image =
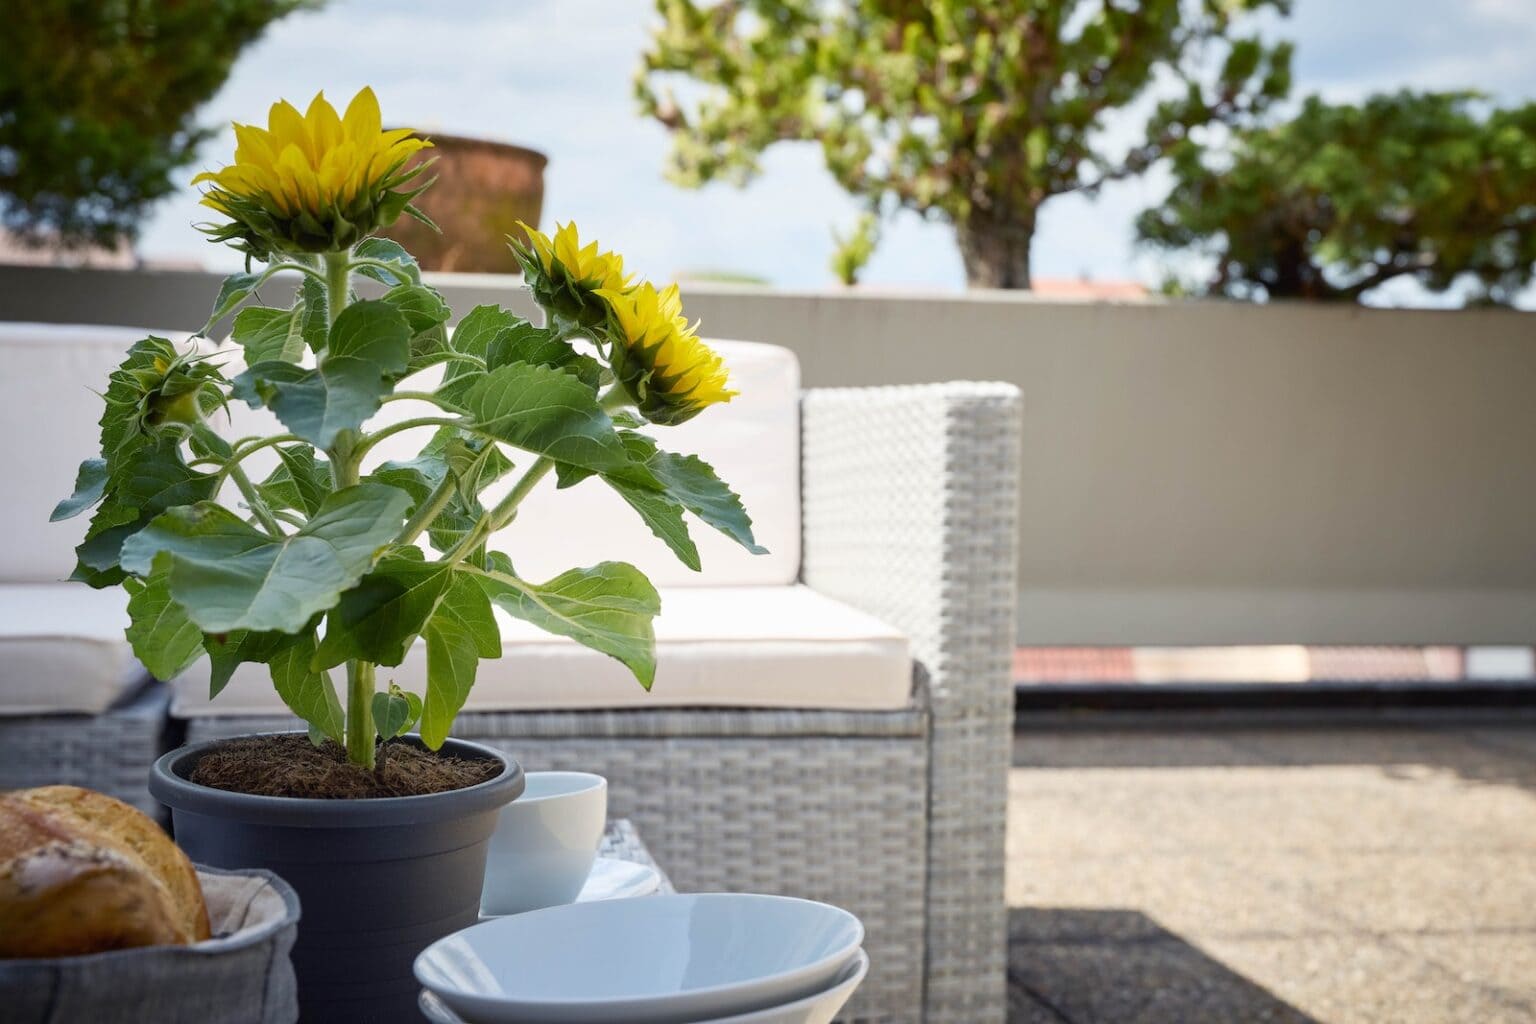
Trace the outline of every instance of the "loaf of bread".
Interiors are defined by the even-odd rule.
[[[209,938],[208,915],[195,870],[186,856],[152,820],[132,806],[102,794],[70,785],[0,793],[0,957],[59,957],[150,945],[185,944]]]

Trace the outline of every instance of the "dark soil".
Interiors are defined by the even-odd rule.
[[[464,788],[492,779],[503,769],[499,760],[459,758],[426,750],[412,743],[395,740],[379,745],[373,772],[347,762],[343,748],[332,742],[317,748],[304,735],[246,736],[228,741],[198,760],[189,776],[191,782],[217,789],[255,795],[326,799],[363,799],[426,795]]]

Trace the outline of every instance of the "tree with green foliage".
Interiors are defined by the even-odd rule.
[[[193,113],[221,87],[242,49],[260,36],[270,23],[313,0],[212,0],[199,4],[134,2],[130,0],[37,0],[6,5],[4,59],[0,61],[0,223],[26,240],[67,246],[116,244],[122,238],[132,239],[152,203],[186,184],[172,174],[192,160],[198,147],[213,131],[193,123]]]
[[[953,223],[969,281],[978,287],[1027,288],[1030,282],[1030,248],[1040,206],[1056,195],[1096,190],[1108,181],[1141,173],[1200,125],[1246,122],[1288,92],[1290,47],[1240,32],[1244,16],[1262,9],[1287,13],[1288,0],[655,0],[661,18],[635,82],[641,108],[673,132],[670,176],[687,187],[722,178],[742,185],[760,170],[759,155],[777,141],[820,141],[828,170],[843,187],[875,211],[905,208]],[[1113,114],[1161,96],[1127,150],[1110,154],[1101,133]],[[682,100],[666,86],[670,77],[685,78]]]
[[[1536,102],[1512,109],[1494,109],[1475,93],[1404,93],[1372,97],[1360,105],[1328,103],[1312,96],[1291,121],[1241,131],[1220,145],[1203,146],[1187,140],[1171,155],[1176,183],[1164,205],[1142,213],[1137,230],[1143,242],[1170,250],[1194,251],[1215,259],[1215,275],[1196,292],[1229,297],[1352,301],[1392,278],[1411,277],[1429,290],[1441,293],[1468,274],[1478,282],[1481,302],[1508,303],[1531,279],[1536,257]]]

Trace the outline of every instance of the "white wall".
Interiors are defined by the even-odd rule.
[[[777,342],[799,352],[807,386],[930,381],[957,378],[1009,380],[1025,391],[1020,636],[1032,643],[1531,642],[1536,639],[1536,386],[1536,316],[1498,311],[1386,311],[1289,305],[1258,307],[1221,303],[1061,304],[1008,294],[901,296],[871,293],[792,293],[698,286],[685,295],[708,334]],[[210,275],[0,268],[0,319],[83,320],[194,328],[217,286]],[[438,281],[458,309],[483,301],[526,302],[509,278],[449,277]]]

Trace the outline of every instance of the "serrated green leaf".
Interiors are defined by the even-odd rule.
[[[169,555],[156,557],[150,576],[144,581],[133,580],[128,582],[130,597],[127,608],[131,620],[125,634],[136,657],[157,680],[169,681],[183,672],[203,654],[203,634],[172,597],[168,581]]]
[[[412,283],[420,284],[420,269],[414,257],[398,243],[386,238],[371,237],[364,240],[354,248],[353,254],[356,258],[377,260],[396,265],[406,274]],[[386,270],[369,266],[356,268],[356,273],[389,286],[399,283],[398,276]]]
[[[629,563],[605,562],[591,568],[570,570],[543,584],[531,584],[508,573],[492,570],[478,574],[489,598],[502,609],[549,632],[568,637],[624,663],[648,691],[654,679],[655,655],[653,620],[660,610],[660,597],[645,575]]]
[[[455,572],[449,587],[424,632],[427,649],[427,685],[420,722],[420,735],[429,748],[438,749],[446,738],[474,683],[479,659],[483,657],[498,657],[501,653],[500,636],[487,594],[478,582],[463,572]]]
[[[354,586],[371,567],[376,555],[400,529],[410,497],[397,489],[369,482],[329,494],[313,518],[294,534],[273,539],[211,501],[174,508],[162,514],[123,544],[122,565],[129,572],[145,574],[156,554],[165,551],[174,556],[170,572],[171,594],[204,631],[216,633],[240,629],[297,632],[317,613],[335,607],[342,593]]]
[[[243,348],[247,366],[268,360],[295,361],[303,344],[302,325],[303,304],[291,309],[279,309],[257,306],[245,307],[235,315],[231,331],[231,339]],[[295,352],[291,358],[288,353]]]
[[[553,330],[537,327],[526,321],[518,321],[509,329],[494,336],[487,347],[485,356],[488,369],[492,370],[519,362],[552,367],[572,373],[595,391],[599,385],[602,373],[602,365],[590,356],[580,353]]]
[[[329,331],[329,301],[324,284],[306,274],[299,289],[302,306],[299,322],[300,335],[304,344],[318,355],[326,348]],[[303,353],[286,349],[281,356],[285,361],[296,362]]]
[[[755,542],[751,520],[738,495],[718,477],[711,466],[695,455],[681,455],[660,450],[652,438],[630,431],[620,433],[631,457],[643,463],[659,482],[669,497],[710,526],[723,533],[754,554],[765,554],[768,550]]]
[[[242,272],[227,276],[221,284],[208,320],[200,333],[206,335],[217,321],[234,309],[266,278],[268,272]]]
[[[574,376],[548,367],[519,363],[499,368],[478,378],[465,394],[462,402],[478,429],[507,443],[562,462],[604,473],[638,486],[659,489],[659,484],[645,466],[631,461],[607,414],[602,410],[591,390]]]
[[[414,333],[418,334],[448,320],[451,315],[450,309],[439,293],[428,287],[418,284],[410,285],[400,284],[389,290],[380,300],[392,305],[402,313]]]
[[[203,634],[203,646],[210,659],[210,699],[217,697],[225,687],[240,664],[247,663],[269,664],[274,657],[313,632],[313,622],[305,631],[297,634],[240,630],[217,634]]]
[[[447,351],[474,357],[484,362],[494,340],[523,321],[509,311],[495,305],[480,305],[471,310],[455,327],[447,343]],[[453,361],[447,367],[437,393],[446,400],[457,403],[474,381],[484,375],[483,370],[469,362]]]
[[[381,300],[358,301],[346,307],[331,325],[326,353],[326,360],[344,357],[361,359],[375,365],[385,374],[400,374],[406,369],[410,356],[410,339],[413,332],[404,314],[392,304]]]
[[[344,742],[345,716],[333,684],[328,673],[312,670],[311,665],[315,644],[313,634],[305,634],[273,657],[269,663],[269,670],[276,691],[289,709],[325,736],[339,743]]]
[[[232,395],[255,408],[268,407],[290,432],[321,448],[328,448],[342,431],[359,429],[364,422],[378,411],[391,387],[376,365],[361,359],[327,356],[319,367],[307,369],[291,363],[272,361],[256,364],[233,380]]]
[[[94,505],[102,499],[108,478],[107,464],[104,459],[95,458],[82,461],[77,471],[75,486],[72,494],[58,503],[50,516],[50,522],[62,521],[80,514]]]
[[[399,666],[416,637],[420,634],[449,585],[453,573],[449,564],[423,561],[417,551],[416,557],[386,556],[355,587],[345,592],[327,619],[326,633],[317,650],[315,668],[330,668],[349,660],[361,660],[387,666]]]
[[[295,510],[309,516],[315,514],[331,488],[330,468],[325,461],[316,457],[314,449],[306,445],[274,446],[279,463],[258,487],[261,496],[274,508]]]
[[[75,550],[82,567],[99,572],[109,571],[117,566],[123,542],[168,508],[211,499],[218,477],[196,471],[185,464],[175,438],[167,438],[135,447],[130,454],[122,454],[109,473],[103,500],[92,519],[84,540]]]

